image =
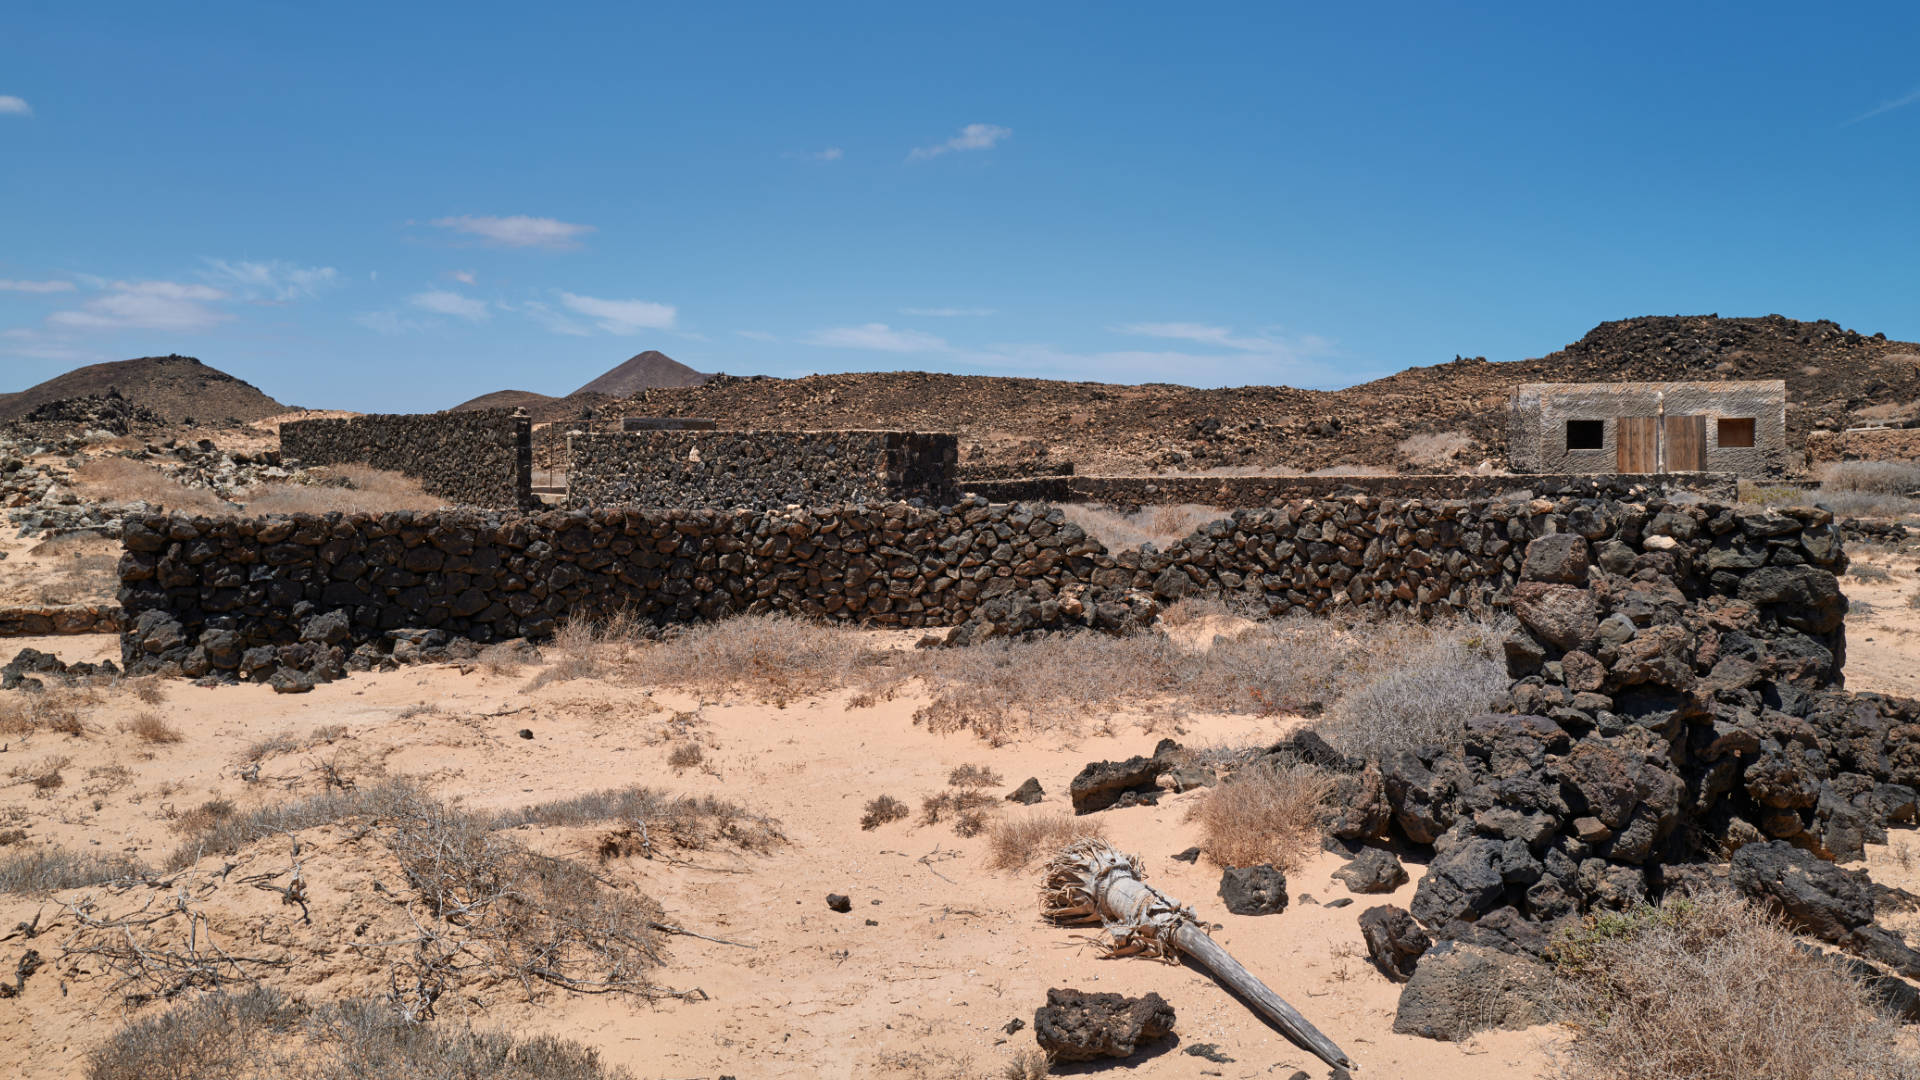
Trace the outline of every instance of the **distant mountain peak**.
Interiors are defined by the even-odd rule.
[[[643,390],[655,388],[697,386],[710,377],[676,361],[656,350],[647,350],[632,357],[576,390],[574,394],[598,393],[614,397],[627,397]]]

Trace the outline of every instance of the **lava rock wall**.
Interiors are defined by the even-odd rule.
[[[952,434],[874,431],[716,431],[656,430],[572,435],[568,479],[568,505],[574,507],[622,505],[768,509],[789,506],[828,506],[919,499],[935,505],[953,502],[958,440]]]
[[[508,410],[485,410],[469,412],[422,414],[373,414],[350,418],[289,421],[281,426],[281,455],[305,465],[363,464],[404,474],[419,481],[426,492],[460,504],[493,508],[523,508],[531,505],[531,420]]]

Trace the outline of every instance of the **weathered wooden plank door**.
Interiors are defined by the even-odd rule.
[[[1620,473],[1649,474],[1659,471],[1659,417],[1619,417],[1616,422],[1617,468]]]
[[[1664,418],[1665,456],[1665,472],[1706,471],[1707,464],[1706,415],[1669,415]]]

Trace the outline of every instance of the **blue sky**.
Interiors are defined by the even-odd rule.
[[[440,408],[501,387],[565,393],[638,350],[655,347],[701,370],[742,374],[915,369],[1101,380],[1337,387],[1461,353],[1505,360],[1545,354],[1603,320],[1650,313],[1784,314],[1920,339],[1920,5],[1859,5],[1816,13],[1804,4],[1512,6],[1502,15],[1431,5],[972,5],[76,4],[15,1],[0,32],[0,389],[18,389],[81,363],[172,351],[196,355],[294,404],[396,411]]]

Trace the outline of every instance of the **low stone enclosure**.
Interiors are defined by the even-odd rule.
[[[1521,384],[1510,395],[1509,454],[1511,468],[1524,473],[1667,473],[1717,471],[1748,477],[1782,476],[1790,469],[1786,440],[1784,381],[1637,383]]]
[[[824,506],[916,500],[939,506],[954,502],[958,441],[954,434],[884,431],[636,430],[571,435],[567,501],[571,508],[620,505],[768,509],[792,505]]]
[[[1608,498],[1641,502],[1682,492],[1711,501],[1732,502],[1737,498],[1737,477],[1729,473],[1626,475],[1559,474],[1332,476],[1183,476],[1177,475],[1101,476],[1064,474],[1050,476],[979,479],[962,484],[964,490],[992,501],[1096,502],[1112,505],[1194,504],[1230,510],[1296,500],[1362,496],[1376,499],[1427,500],[1553,497]]]
[[[1516,619],[1502,646],[1510,689],[1439,742],[1372,760],[1347,759],[1309,732],[1273,746],[1263,761],[1307,761],[1336,774],[1326,828],[1355,854],[1391,851],[1428,864],[1408,910],[1379,906],[1360,913],[1361,936],[1384,972],[1409,982],[1397,1027],[1442,1038],[1474,1029],[1434,1013],[1432,987],[1468,960],[1541,968],[1553,932],[1581,916],[1722,884],[1774,905],[1801,930],[1845,951],[1883,999],[1920,1020],[1919,955],[1875,911],[1919,901],[1839,867],[1920,813],[1920,702],[1843,691],[1846,556],[1832,515],[1816,509],[1757,511],[1703,502],[1564,497],[1459,501],[1374,499],[1360,495],[1237,511],[1159,552],[1108,552],[1054,510],[970,500],[942,509],[894,505],[767,511],[600,509],[528,515],[469,512],[214,520],[156,516],[128,524],[121,570],[127,672],[270,681],[286,691],[376,665],[458,655],[458,645],[551,633],[563,617],[628,611],[664,623],[770,611],[882,627],[953,627],[948,644],[1076,628],[1125,632],[1186,595],[1242,598],[1274,614],[1434,617],[1507,611]],[[1476,1016],[1540,1017],[1476,1005]]]
[[[288,421],[280,429],[281,456],[309,465],[363,464],[404,474],[419,481],[425,492],[462,504],[499,508],[531,507],[532,442],[530,418],[510,410],[484,410],[460,413],[408,414],[373,414],[350,418]]]

